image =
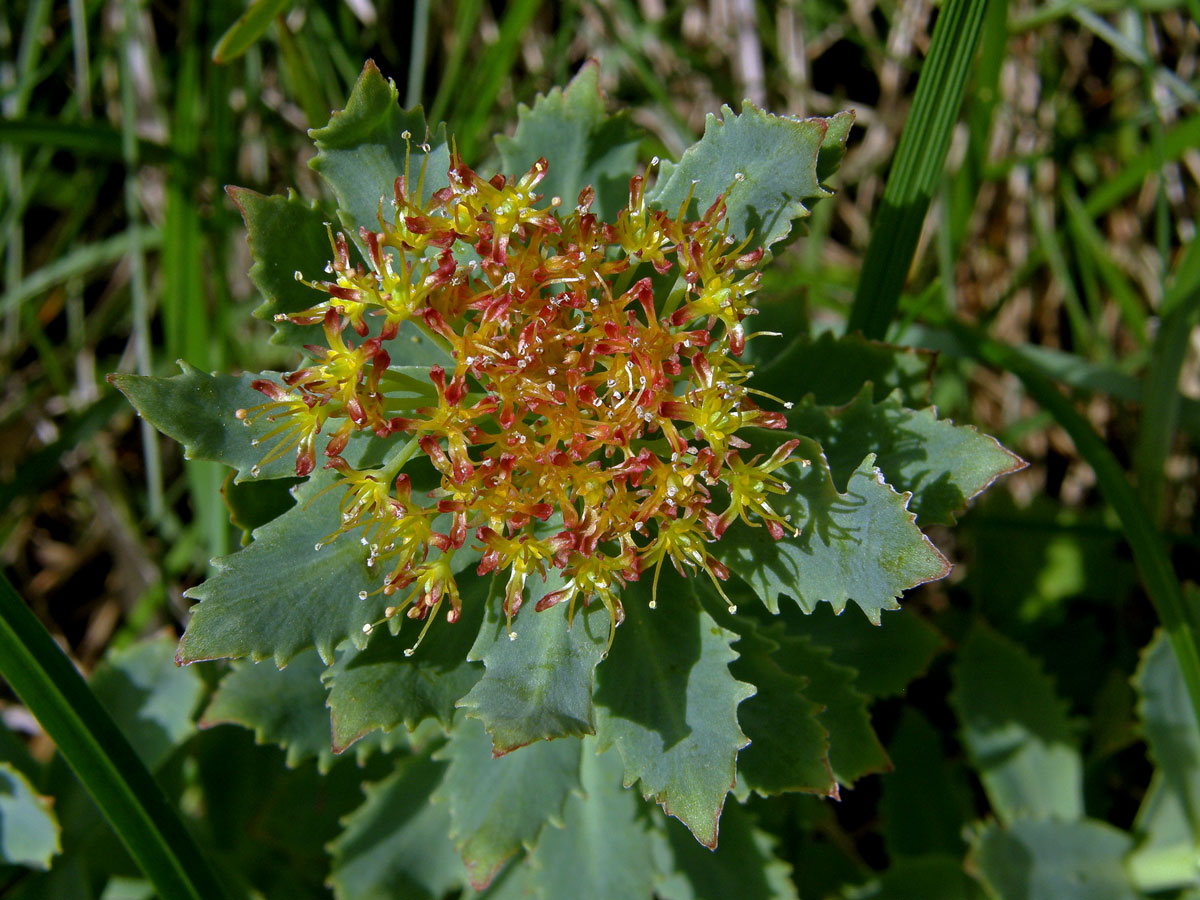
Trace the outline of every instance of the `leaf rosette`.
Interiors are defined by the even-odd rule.
[[[840,697],[866,719],[853,668],[837,667],[840,689],[833,692],[823,644],[803,655],[764,622],[790,596],[805,613],[827,600],[838,612],[852,599],[875,623],[907,588],[945,575],[949,565],[919,529],[908,502],[916,491],[929,521],[951,521],[954,508],[1020,462],[985,436],[907,409],[903,391],[873,404],[871,393],[908,365],[888,348],[851,341],[795,342],[757,379],[746,346],[779,338],[753,329],[754,303],[770,252],[829,190],[824,186],[842,158],[852,114],[800,120],[745,107],[710,117],[703,138],[675,164],[656,160],[633,172],[640,136],[625,118],[606,115],[593,65],[521,113],[515,135],[498,141],[504,174],[480,175],[419,109],[400,110],[395,87],[368,63],[344,111],[312,133],[319,151],[314,163],[337,197],[336,223],[299,201],[234,191],[247,222],[257,283],[280,341],[309,354],[295,371],[230,379],[189,370],[173,379],[113,377],[142,414],[195,455],[234,466],[240,480],[301,476],[296,505],[263,527],[192,594],[201,600],[180,646],[179,661],[244,656],[285,664],[308,645],[320,651],[339,750],[368,731],[435,718],[456,735],[465,715],[481,720],[497,755],[543,739],[597,736],[570,746],[616,750],[624,775],[713,847],[724,798],[738,781],[737,754],[759,733],[749,785],[762,794],[796,789],[836,795],[837,780],[886,765],[882,751],[861,763],[840,740],[863,732],[821,701]],[[447,786],[456,838],[472,871],[486,873],[538,828],[527,822],[521,837],[476,839],[463,823],[495,820],[464,808],[475,799]],[[760,690],[784,701],[803,749],[768,740],[762,702],[740,721],[739,705]],[[554,797],[528,807],[557,816],[577,775],[602,769],[566,762]],[[441,617],[473,634],[418,644]],[[822,386],[788,378],[819,361]],[[745,593],[761,600],[751,615],[730,616]],[[826,405],[829,372],[838,372],[836,395],[851,406]],[[406,620],[420,631],[393,651]]]

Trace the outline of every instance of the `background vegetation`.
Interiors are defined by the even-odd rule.
[[[205,370],[256,370],[290,363],[249,313],[256,303],[241,222],[223,186],[320,196],[305,132],[342,106],[364,59],[371,58],[432,121],[446,120],[465,157],[486,170],[491,135],[515,123],[515,109],[596,58],[604,90],[653,135],[643,153],[675,156],[701,134],[705,114],[746,97],[779,114],[826,115],[850,106],[858,115],[833,199],[817,207],[809,232],[769,268],[764,301],[797,332],[842,331],[861,286],[860,273],[938,9],[926,0],[509,2],[283,2],[256,40],[211,54],[244,7],[241,3],[144,4],[132,0],[8,3],[0,16],[0,237],[4,254],[0,317],[0,561],[20,592],[82,670],[157,629],[177,633],[186,610],[181,591],[205,578],[208,559],[238,546],[241,535],[222,499],[220,466],[182,460],[177,447],[146,430],[103,377],[114,370],[169,374],[180,357]],[[1128,549],[1137,539],[1112,490],[1132,484],[1181,581],[1197,579],[1197,441],[1200,436],[1200,244],[1195,240],[1200,191],[1200,4],[1194,0],[988,0],[962,109],[887,339],[938,351],[933,397],[943,416],[980,425],[1030,462],[936,540],[957,566],[950,579],[909,594],[905,606],[941,635],[940,649],[904,694],[875,700],[872,720],[898,769],[863,781],[837,804],[800,796],[756,810],[802,897],[901,895],[873,885],[917,854],[964,855],[961,825],[994,813],[995,799],[973,773],[961,649],[982,621],[1042,689],[1060,696],[1065,741],[1082,752],[1086,813],[1130,830],[1152,775],[1130,680],[1159,620]],[[197,750],[160,759],[163,780],[201,786],[233,747],[249,768],[238,777],[271,785],[272,806],[218,810],[233,831],[266,839],[256,846],[221,847],[268,896],[322,896],[321,844],[362,797],[338,789],[339,765],[321,775],[312,761],[288,772],[274,747],[252,748],[245,732],[221,727],[196,738]],[[24,708],[4,694],[3,721],[38,762],[53,752]],[[287,797],[303,797],[307,832],[297,834]],[[196,705],[207,690],[199,673],[188,682]]]

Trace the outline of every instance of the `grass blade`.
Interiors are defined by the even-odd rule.
[[[1134,454],[1134,463],[1142,498],[1157,522],[1162,505],[1165,483],[1165,463],[1180,420],[1181,395],[1179,389],[1179,381],[1192,331],[1200,314],[1200,239],[1193,237],[1178,267],[1175,279],[1163,298],[1161,322],[1143,384],[1141,426]]]
[[[413,13],[410,58],[405,97],[405,108],[411,109],[420,103],[424,93],[424,81],[427,58],[430,6],[429,0],[416,0]]]
[[[541,0],[516,0],[507,7],[501,20],[499,37],[496,42],[481,59],[469,89],[460,95],[463,112],[457,134],[459,150],[464,159],[473,159],[476,152],[486,144],[485,126],[496,100],[516,60],[524,36],[541,5]]]
[[[130,224],[129,235],[130,287],[132,298],[133,339],[137,369],[140,374],[152,375],[152,337],[150,327],[150,302],[145,265],[145,257],[140,238],[141,206],[138,194],[137,115],[138,104],[132,60],[143,57],[137,47],[138,36],[136,32],[140,6],[135,0],[125,0],[122,6],[120,85],[123,157],[126,166],[124,192],[125,210]],[[162,465],[157,436],[149,423],[143,420],[141,424],[143,455],[145,460],[149,515],[156,521],[160,519],[164,508]]]
[[[847,326],[848,331],[862,331],[867,337],[882,338],[892,320],[917,245],[925,215],[940,177],[982,30],[987,4],[978,0],[950,0],[942,8],[932,36],[929,54],[920,74],[913,104],[900,139],[898,150],[873,227],[855,299]]]
[[[222,36],[218,41],[212,53],[212,60],[218,64],[226,64],[240,57],[258,40],[274,18],[291,5],[291,0],[255,0]]]
[[[0,674],[49,735],[163,900],[206,900],[228,896],[164,794],[101,704],[4,576],[0,572]]]
[[[135,245],[144,251],[154,249],[161,243],[162,237],[158,229],[148,226],[139,226],[98,242],[81,246],[14,283],[0,297],[0,313],[9,313],[30,299],[69,279],[85,275],[96,269],[116,263],[123,257],[129,254]]]

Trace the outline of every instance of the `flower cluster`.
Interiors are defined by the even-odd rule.
[[[730,235],[723,195],[697,219],[688,219],[689,198],[674,217],[647,204],[645,177],[632,177],[627,206],[609,223],[593,214],[594,191],[587,187],[568,211],[557,196],[544,204],[534,190],[547,174],[544,158],[518,179],[483,178],[452,154],[447,185],[423,201],[424,169],[415,183],[408,173],[396,180],[392,216],[380,209],[379,231],[360,230],[370,268],[352,264],[346,237],[332,234],[331,281],[310,284],[326,296],[307,310],[283,317],[297,324],[323,324],[328,346],[312,348],[313,362],[281,380],[254,382],[270,402],[238,413],[247,423],[269,422],[267,462],[296,447],[298,475],[314,471],[317,434],[332,428],[324,453],[345,491],[340,527],[327,540],[356,530],[370,550],[368,564],[382,573],[382,593],[406,592],[386,614],[429,620],[445,602],[450,622],[461,614],[453,557],[466,546],[481,554],[477,573],[509,572],[503,608],[510,622],[523,603],[526,581],[560,569],[565,586],[541,596],[535,609],[600,600],[615,627],[622,621],[621,588],[653,567],[655,588],[664,560],[681,572],[704,571],[719,586],[729,572],[707,549],[737,519],[765,526],[776,540],[792,527],[771,507],[770,496],[788,490],[778,473],[798,443],[786,441],[767,458],[743,459],[743,427],[783,428],[784,415],[759,407],[745,383],[752,372],[742,361],[763,252]],[[387,347],[407,320],[423,328],[454,362],[430,368],[423,400],[412,401],[412,377],[392,368]],[[360,430],[409,441],[382,469],[358,471],[341,458],[352,435]],[[401,467],[419,450],[440,472],[440,487],[419,500]]]

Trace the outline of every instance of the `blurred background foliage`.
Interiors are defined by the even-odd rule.
[[[808,231],[769,268],[760,305],[791,334],[843,329],[872,225],[939,6],[929,0],[588,0],[385,4],[367,0],[254,3],[249,15],[243,2],[144,3],[137,0],[0,1],[0,370],[0,565],[74,659],[89,671],[106,651],[159,629],[178,630],[186,610],[181,591],[203,579],[209,558],[237,548],[242,529],[230,523],[219,465],[182,460],[178,446],[146,430],[103,377],[116,370],[171,374],[179,357],[204,370],[258,370],[290,363],[257,319],[243,228],[225,185],[321,197],[306,131],[342,106],[365,58],[374,59],[407,101],[446,121],[466,159],[485,171],[496,162],[490,135],[513,129],[517,105],[566,80],[591,57],[611,102],[650,132],[644,153],[676,156],[702,133],[705,114],[747,98],[776,113],[823,116],[848,107],[858,114],[833,201],[818,205]],[[943,414],[994,434],[1032,464],[991,492],[954,530],[934,534],[957,568],[948,580],[909,594],[906,608],[937,626],[953,649],[980,616],[1038,660],[1066,701],[1083,746],[1088,813],[1128,829],[1150,778],[1128,681],[1156,624],[1117,522],[1068,436],[1008,372],[977,363],[966,337],[1001,340],[1069,391],[1137,485],[1167,539],[1179,577],[1196,581],[1200,355],[1196,223],[1200,202],[1200,0],[989,0],[980,51],[890,340],[938,350],[933,399]],[[837,805],[800,796],[762,807],[803,896],[826,896],[903,856],[905,836],[893,813],[910,784],[893,775],[866,780]],[[949,695],[954,654],[946,653],[902,697],[877,701],[874,722],[901,770],[927,762],[959,773],[965,809],[987,809],[965,770]],[[50,748],[11,696],[0,695],[2,719],[44,757]],[[943,850],[962,855],[951,827]]]

